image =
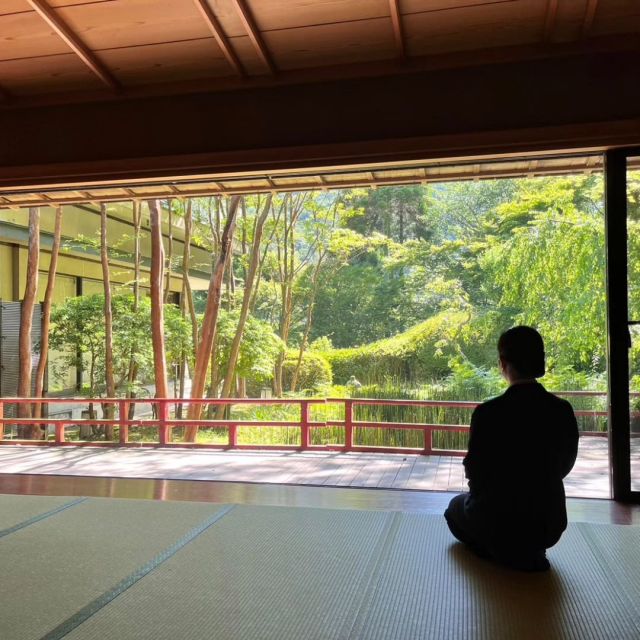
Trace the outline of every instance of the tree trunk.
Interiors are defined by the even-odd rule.
[[[173,257],[173,217],[172,200],[168,199],[168,222],[169,226],[168,243],[166,261],[167,266],[166,285],[164,293],[164,303],[167,304],[171,288],[172,261]]]
[[[106,397],[115,398],[115,384],[113,368],[113,328],[112,297],[111,293],[107,238],[107,213],[106,204],[101,203],[101,236],[100,248],[104,293],[105,337],[105,371]],[[103,418],[113,421],[114,415],[114,406],[110,403],[103,403]],[[114,425],[105,425],[105,440],[112,440],[114,433]]]
[[[295,393],[302,363],[303,356],[308,344],[308,340],[313,320],[313,315],[318,287],[318,283],[321,267],[324,259],[326,255],[326,251],[321,251],[318,256],[318,259],[315,265],[311,281],[311,290],[306,319],[304,334],[301,342],[296,366],[292,376],[291,391]]]
[[[271,207],[272,196],[269,194],[262,211],[256,220],[250,262],[244,285],[243,299],[237,327],[230,350],[227,369],[220,397],[229,397],[235,373],[235,369],[240,348],[253,290],[253,284],[260,260],[260,249],[263,229]],[[222,417],[222,406],[218,412],[218,416]]]
[[[39,218],[40,214],[39,208],[29,208],[29,234],[27,267],[25,291],[21,305],[21,315],[19,333],[19,363],[17,393],[18,397],[31,398],[32,366],[32,341],[31,337],[33,314],[37,296],[40,242]],[[40,435],[40,427],[36,425],[20,429],[22,437],[30,439],[38,439]],[[19,418],[30,418],[32,413],[30,404],[19,404],[17,414]]]
[[[62,215],[62,207],[57,207],[55,213],[54,234],[46,289],[41,312],[41,331],[40,356],[36,372],[35,389],[35,398],[43,397],[44,384],[48,358],[50,316],[53,294],[55,283],[61,237]],[[38,404],[34,406],[35,417],[41,417],[43,412],[43,405]]]
[[[182,317],[185,318],[188,310],[191,321],[192,329],[192,342],[194,355],[197,348],[198,338],[198,327],[191,287],[189,279],[191,234],[192,224],[192,203],[189,199],[185,208],[184,223],[185,228],[182,264],[182,285],[180,303]],[[180,398],[185,398],[186,376],[187,370],[193,370],[193,362],[188,358],[188,354],[184,352],[180,368],[180,389],[179,394]],[[180,420],[183,415],[183,405],[179,404],[177,411],[177,416]]]
[[[139,307],[140,293],[140,264],[141,260],[140,249],[141,207],[140,203],[134,200],[132,203],[132,213],[134,229],[134,271],[133,294],[134,298],[133,305],[134,311],[137,312]],[[135,398],[134,384],[137,376],[138,368],[136,361],[136,354],[132,351],[130,358],[127,377],[127,383],[126,398]],[[128,418],[133,419],[135,415],[136,404],[132,402],[129,406],[129,411]]]
[[[239,200],[239,196],[232,196],[230,203],[229,210],[222,237],[219,254],[210,279],[206,309],[202,324],[201,335],[196,355],[191,393],[192,398],[203,398],[211,352],[215,349],[215,339],[217,320],[221,297],[225,266],[232,247],[232,243]],[[191,404],[189,414],[190,420],[198,420],[201,414],[201,405]],[[186,441],[194,442],[198,431],[196,426],[187,427]]]
[[[169,398],[168,388],[164,339],[163,287],[164,248],[162,238],[160,207],[157,200],[149,200],[151,240],[151,270],[150,279],[151,301],[151,326],[154,360],[154,377],[156,390],[155,398]]]

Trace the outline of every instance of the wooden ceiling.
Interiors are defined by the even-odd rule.
[[[640,35],[640,0],[0,0],[0,98],[7,106],[28,104],[44,100],[133,95],[145,88],[188,86],[205,82],[207,89],[261,82],[281,82],[286,73],[304,71],[309,78],[321,77],[320,69],[340,69],[358,64],[391,62],[400,66],[441,55],[529,46],[548,51],[567,43],[586,43]]]

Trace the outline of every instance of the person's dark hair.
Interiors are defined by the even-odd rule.
[[[518,374],[524,377],[542,377],[545,372],[545,360],[544,343],[542,337],[534,328],[526,326],[517,326],[508,330],[501,335],[498,342],[498,350],[500,357],[512,365]]]

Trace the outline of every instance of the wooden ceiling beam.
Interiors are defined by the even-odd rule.
[[[58,14],[47,4],[46,0],[26,0],[42,18],[72,50],[91,71],[106,85],[118,93],[121,89],[120,85],[110,72],[81,40]]]
[[[586,5],[584,17],[581,32],[581,39],[585,39],[589,37],[591,29],[594,19],[598,4],[598,0],[588,0]]]
[[[399,0],[389,0],[390,13],[396,45],[398,52],[398,57],[404,59],[406,56],[406,50],[402,22],[402,18],[399,6]]]
[[[221,25],[210,6],[207,0],[194,0],[195,4],[213,35],[224,56],[237,75],[244,78],[246,74],[238,57],[232,47]]]
[[[548,0],[548,2],[545,17],[543,36],[543,40],[546,42],[552,39],[555,28],[558,9],[559,0]]]
[[[236,9],[242,23],[258,55],[261,59],[272,75],[276,74],[277,70],[270,53],[255,22],[254,18],[245,0],[230,0]]]

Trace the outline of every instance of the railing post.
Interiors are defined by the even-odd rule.
[[[300,405],[301,413],[301,421],[300,425],[301,429],[301,449],[305,450],[309,448],[310,440],[309,435],[309,402],[305,400],[302,400]]]
[[[345,433],[345,451],[351,451],[353,447],[353,400],[349,399],[345,399],[345,419],[344,423]]]
[[[432,444],[432,437],[433,431],[431,427],[427,427],[423,430],[424,436],[424,444],[423,455],[430,455],[433,453]]]
[[[0,398],[0,440],[4,439],[4,434],[5,426],[3,421],[4,417],[4,403]]]
[[[65,440],[65,423],[56,423],[55,428],[55,444],[62,444]]]
[[[169,406],[167,401],[163,399],[155,399],[158,404],[159,428],[159,443],[162,445],[166,445],[169,439],[168,436],[168,426],[166,423],[168,419],[169,410]]]
[[[229,447],[234,449],[237,445],[237,425],[231,423],[228,427]]]
[[[128,427],[127,420],[128,422],[129,403],[122,399],[118,403],[119,419],[120,423],[119,428],[119,444],[126,444],[128,441]]]

